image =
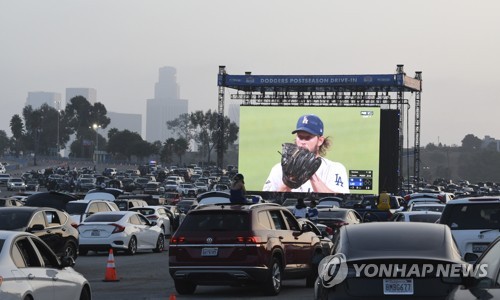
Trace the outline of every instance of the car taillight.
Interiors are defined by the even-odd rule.
[[[78,228],[80,225],[76,223],[72,222],[71,225],[73,227],[76,229],[78,229]]]
[[[261,238],[257,236],[251,236],[249,237],[236,237],[236,239],[238,243],[255,244],[260,244],[261,242]]]
[[[118,224],[112,223],[113,224],[108,224],[110,225],[115,227],[115,228],[112,232],[112,233],[116,233],[123,232],[125,229],[125,227]]]
[[[438,195],[437,198],[438,199],[443,203],[447,204],[446,203],[446,201],[444,196],[442,195]]]
[[[405,197],[404,195],[404,200],[408,201],[409,199],[410,201],[411,197],[410,195],[406,195]]]
[[[339,227],[346,225],[349,225],[349,223],[344,221],[336,221],[338,222],[334,222],[334,226],[335,225]]]
[[[332,228],[327,226],[325,229],[325,232],[329,235],[333,235],[333,231],[334,232]]]
[[[181,236],[177,237],[171,237],[170,242],[170,244],[179,244],[184,243],[185,239],[185,237]]]

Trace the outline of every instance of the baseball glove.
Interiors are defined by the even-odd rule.
[[[321,164],[321,158],[318,157],[313,153],[292,143],[282,143],[281,163],[283,176],[282,177],[283,183],[287,186],[293,189],[297,188],[304,184],[319,168]]]

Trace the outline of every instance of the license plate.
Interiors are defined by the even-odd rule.
[[[383,284],[384,294],[387,295],[413,295],[414,293],[413,279],[385,279],[383,280]]]
[[[202,252],[201,255],[204,256],[217,256],[218,254],[218,248],[202,248]]]
[[[472,249],[474,253],[481,253],[485,251],[489,245],[489,244],[482,243],[472,244]]]
[[[100,236],[100,234],[99,230],[92,230],[91,235],[92,236]]]

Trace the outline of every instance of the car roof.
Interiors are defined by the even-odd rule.
[[[412,215],[424,215],[426,214],[433,215],[431,214],[440,215],[443,213],[439,212],[431,211],[423,210],[425,211],[404,211],[398,212],[395,214]]]
[[[452,205],[461,204],[466,204],[483,203],[481,204],[488,203],[500,203],[500,195],[499,197],[491,196],[481,196],[477,197],[461,198],[450,200],[452,201],[450,201],[446,203]]]
[[[444,261],[462,262],[460,255],[456,247],[449,227],[442,224],[414,222],[371,222],[369,223],[362,223],[355,226],[343,226],[340,230],[340,244],[342,245],[340,251],[345,255],[348,260],[395,259],[395,258],[408,259],[432,259]]]

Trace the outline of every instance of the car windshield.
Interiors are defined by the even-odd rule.
[[[409,218],[411,222],[422,222],[435,223],[440,217],[440,215],[438,214],[417,214],[415,215],[410,215]]]
[[[18,211],[14,212],[9,210],[10,211],[0,211],[0,230],[14,230],[26,227],[31,217],[32,211]]]
[[[130,209],[130,211],[135,211],[140,213],[144,215],[151,215],[155,214],[155,210],[154,209],[140,208],[132,208],[134,209]]]
[[[181,226],[178,230],[183,232],[216,231],[236,231],[249,230],[248,214],[244,213],[221,213],[221,211],[214,211],[212,212],[207,212],[191,214],[191,213],[187,215]]]
[[[475,203],[471,204],[457,204],[451,205],[445,210],[446,214],[442,218],[442,223],[447,224],[451,229],[456,230],[493,229],[500,229],[500,206],[496,203]]]
[[[346,214],[346,212],[344,211],[319,211],[318,216],[320,218],[344,218]]]
[[[436,206],[422,206],[418,205],[420,206],[415,206],[411,209],[414,211],[428,211],[441,212],[443,211],[445,206],[444,205]]]
[[[84,223],[95,222],[116,222],[121,219],[122,219],[124,215],[118,214],[110,214],[100,213],[98,214],[94,214],[85,219]]]
[[[87,206],[87,203],[80,203],[68,202],[66,205],[66,210],[68,214],[73,215],[80,215],[84,213]]]

